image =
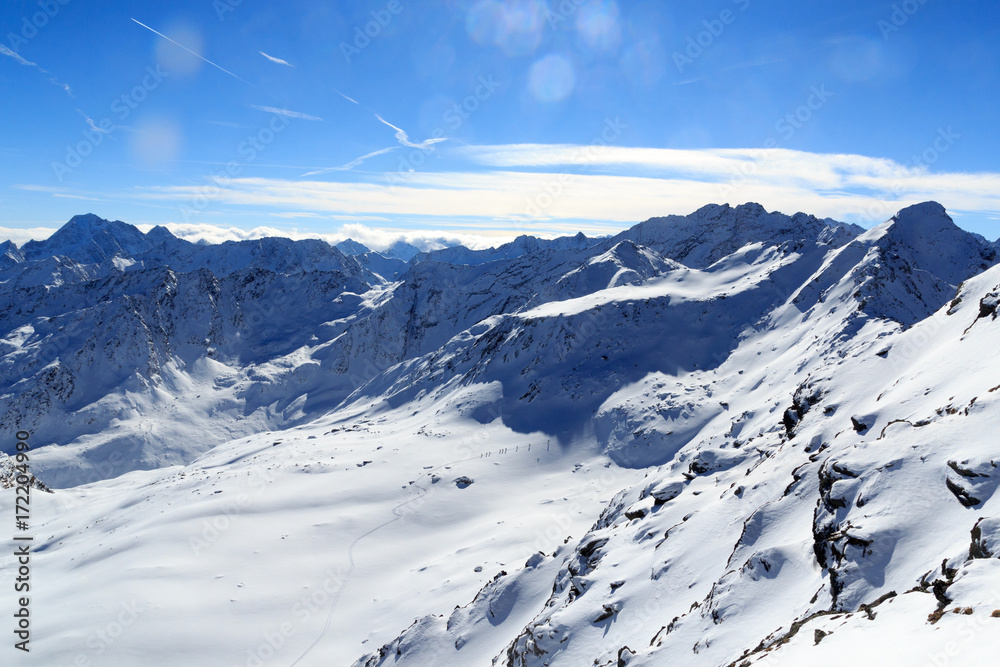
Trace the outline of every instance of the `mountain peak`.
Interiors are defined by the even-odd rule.
[[[825,242],[833,238],[839,243],[856,235],[858,230],[830,220],[820,220],[811,215],[801,214],[790,216],[777,212],[769,212],[759,203],[750,202],[733,207],[728,204],[709,204],[686,216],[672,216],[650,219],[620,234],[607,243],[611,245],[619,240],[627,238],[653,249],[664,256],[693,268],[705,268],[749,243],[777,244],[792,240],[809,240]],[[844,232],[839,235],[830,235],[828,229],[844,227]]]
[[[370,249],[363,244],[356,241],[351,238],[348,238],[336,244],[336,248],[346,255],[363,255],[369,253]]]
[[[110,221],[102,218],[92,213],[77,215],[70,219],[67,225],[73,225],[89,231],[98,230],[108,225]]]
[[[945,207],[936,201],[931,200],[924,202],[915,204],[900,210],[894,217],[894,219],[900,219],[918,216],[939,216],[948,217]]]
[[[945,207],[934,201],[928,201],[904,208],[895,214],[890,221],[896,228],[916,238],[924,237],[937,234],[942,232],[953,233],[960,230],[947,213]]]
[[[26,259],[36,259],[48,256],[64,256],[82,263],[99,263],[116,255],[129,256],[141,253],[150,249],[151,243],[142,232],[132,225],[119,221],[110,221],[93,214],[76,215],[47,239],[40,241],[31,241],[25,244],[22,251]]]
[[[169,229],[163,226],[157,225],[148,232],[146,234],[146,238],[152,246],[160,246],[166,243],[180,241]]]
[[[404,261],[408,261],[421,252],[419,249],[403,240],[399,240],[394,243],[381,254],[386,257],[400,259]]]
[[[24,261],[23,255],[14,242],[8,240],[0,243],[0,269],[5,269]]]
[[[735,210],[738,214],[756,217],[759,216],[766,215],[767,211],[761,204],[754,202],[747,202],[736,207]]]
[[[981,238],[958,227],[940,203],[928,201],[902,209],[881,227],[887,241],[906,248],[914,257],[916,264],[951,285],[956,285],[995,263],[995,250]]]

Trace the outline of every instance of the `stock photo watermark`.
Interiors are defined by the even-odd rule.
[[[946,153],[963,137],[950,126],[945,128],[938,128],[936,135],[926,147],[912,157],[905,167],[912,171],[926,171]],[[882,222],[886,216],[894,213],[902,196],[911,187],[905,180],[898,180],[893,182],[885,192],[881,193],[881,200],[868,206],[862,213],[864,217],[873,222]]]
[[[552,7],[546,5],[545,10],[545,17],[551,29],[555,29],[561,24],[569,20],[579,10],[581,6],[585,5],[589,0],[562,0]]]
[[[825,84],[811,85],[806,101],[789,111],[776,122],[774,128],[777,136],[772,135],[764,141],[762,148],[752,151],[752,159],[740,162],[734,169],[733,179],[719,185],[720,194],[727,198],[733,195],[739,187],[747,182],[760,171],[762,166],[781,146],[781,140],[787,141],[792,139],[796,133],[808,124],[816,115],[835,95],[832,91],[828,90]]]
[[[384,30],[388,27],[395,17],[402,13],[404,8],[400,0],[390,0],[383,8],[370,11],[371,20],[366,22],[363,26],[356,26],[353,33],[353,39],[350,43],[342,41],[339,46],[342,54],[348,64],[377,38],[382,35]]]
[[[74,144],[65,146],[65,160],[52,162],[51,167],[58,182],[62,183],[65,177],[74,171],[108,138],[121,127],[115,122],[115,118],[120,122],[126,121],[131,115],[169,76],[159,65],[146,67],[145,74],[138,84],[115,99],[110,106],[111,116],[107,116],[96,122],[88,120],[88,128],[82,131],[83,139]]]
[[[12,50],[16,51],[22,46],[38,35],[40,30],[47,26],[71,0],[40,0],[36,3],[40,10],[24,16],[23,15],[19,32],[9,32],[6,36],[6,44]]]
[[[243,0],[213,0],[212,6],[215,11],[217,16],[220,21],[225,21],[227,14],[232,12],[243,3]]]
[[[500,88],[503,84],[495,79],[493,74],[478,76],[475,88],[459,102],[453,102],[442,114],[442,124],[431,131],[429,141],[418,147],[413,148],[401,158],[394,172],[387,172],[384,176],[385,184],[391,189],[405,182],[405,177],[413,173],[425,164],[428,158],[434,151],[433,144],[447,137],[448,130],[456,131],[478,111]]]
[[[730,25],[735,23],[739,15],[736,11],[728,8],[721,11],[716,18],[703,20],[702,24],[704,28],[695,34],[687,36],[686,45],[683,51],[675,51],[672,55],[673,62],[679,73],[683,73],[685,68],[691,65],[716,43]],[[731,0],[740,12],[746,11],[751,6],[751,0]]]
[[[254,501],[268,486],[275,478],[273,473],[268,470],[261,470],[256,476],[256,482],[250,492],[244,492],[240,494],[223,508],[221,514],[203,520],[200,535],[189,537],[189,544],[195,556],[199,556],[217,542],[225,532],[229,530],[236,521],[247,509],[251,507]]]
[[[887,18],[881,19],[876,24],[884,40],[888,40],[892,34],[900,31],[909,21],[929,0],[904,0],[903,2],[892,5],[892,12]]]
[[[260,667],[273,658],[286,646],[287,642],[299,632],[300,627],[305,625],[318,613],[322,613],[329,602],[337,597],[347,580],[347,574],[343,571],[326,570],[323,582],[312,592],[303,595],[289,607],[289,617],[278,623],[272,630],[262,634],[260,643],[255,647],[246,649],[245,656],[238,665],[242,667]]]
[[[227,162],[224,168],[207,176],[209,183],[199,188],[192,196],[187,206],[181,206],[179,210],[185,222],[192,222],[192,216],[207,210],[213,198],[219,196],[242,172],[244,168],[252,164],[257,158],[290,124],[288,117],[280,114],[274,114],[266,125],[260,128],[255,134],[249,135],[236,147],[238,158]]]
[[[550,207],[564,195],[567,187],[577,178],[576,174],[563,173],[558,175],[543,186],[542,191],[530,199],[525,208],[523,216],[527,219],[533,219],[542,216],[545,210]],[[617,141],[630,126],[619,117],[606,119],[600,134],[586,146],[580,148],[578,155],[580,164],[587,168],[599,161],[601,148],[607,147]]]

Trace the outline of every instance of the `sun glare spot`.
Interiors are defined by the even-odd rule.
[[[531,92],[538,101],[545,102],[557,102],[563,100],[572,93],[575,83],[575,74],[573,65],[568,58],[558,54],[551,54],[542,58],[532,66],[529,77],[529,85]]]

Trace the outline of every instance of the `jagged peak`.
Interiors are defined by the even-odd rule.
[[[920,241],[924,239],[947,235],[953,236],[958,235],[971,237],[974,236],[960,229],[948,214],[944,206],[934,201],[927,201],[904,208],[895,214],[887,223],[888,228],[911,243]]]
[[[420,249],[401,239],[394,243],[381,253],[385,257],[400,259],[407,262],[420,253]]]
[[[934,200],[930,200],[921,203],[915,204],[900,210],[893,218],[893,220],[901,221],[918,219],[926,217],[943,217],[951,221],[944,206]]]
[[[166,240],[178,238],[165,226],[157,225],[150,230],[146,235],[153,242],[158,244]]]
[[[103,232],[113,233],[123,233],[133,235],[142,235],[138,228],[122,221],[106,219],[92,213],[74,216],[49,238],[53,239],[60,235],[79,237],[94,236]]]
[[[759,203],[749,202],[734,207],[729,204],[709,204],[688,215],[651,218],[614,237],[609,244],[627,238],[654,249],[665,257],[678,261],[693,268],[705,268],[749,243],[779,244],[785,241],[806,240],[835,245],[841,245],[858,234],[860,229],[830,220],[820,220],[814,216],[801,213],[790,216],[777,211],[769,212]],[[836,234],[829,233],[830,228],[844,229]]]
[[[75,216],[44,241],[30,241],[23,246],[22,251],[26,259],[32,260],[50,256],[64,256],[83,263],[98,263],[116,255],[133,255],[148,249],[150,242],[137,227],[121,221],[111,221],[90,213]]]
[[[24,257],[22,252],[14,242],[10,240],[0,242],[0,269],[5,269],[20,263],[24,261]]]
[[[363,255],[372,251],[365,245],[350,238],[348,238],[334,245],[336,248],[346,255]]]
[[[717,219],[733,213],[738,218],[758,217],[768,215],[768,211],[760,204],[756,202],[747,202],[734,207],[728,203],[719,204],[711,203],[701,207],[688,217],[700,218]]]
[[[107,225],[110,221],[92,213],[87,213],[74,216],[65,224],[83,228],[89,230],[98,229]]]
[[[930,246],[947,243],[987,248],[990,244],[978,235],[966,231],[957,226],[942,205],[934,201],[928,201],[903,208],[887,221],[870,232],[875,237],[888,237],[917,250],[927,250]]]

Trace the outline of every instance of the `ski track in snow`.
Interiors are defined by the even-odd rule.
[[[384,527],[402,519],[403,515],[399,513],[400,508],[418,501],[428,493],[430,487],[422,487],[415,483],[414,485],[422,492],[417,496],[401,503],[392,508],[395,518],[382,523],[356,538],[348,547],[349,568],[328,613],[322,632],[291,665],[296,665],[310,653],[322,640],[328,632],[340,598],[347,586],[355,567],[353,555],[355,546],[363,539],[373,534]],[[421,477],[429,477],[432,472],[441,468],[476,459],[481,457],[470,457],[468,458],[445,463],[423,472]]]

